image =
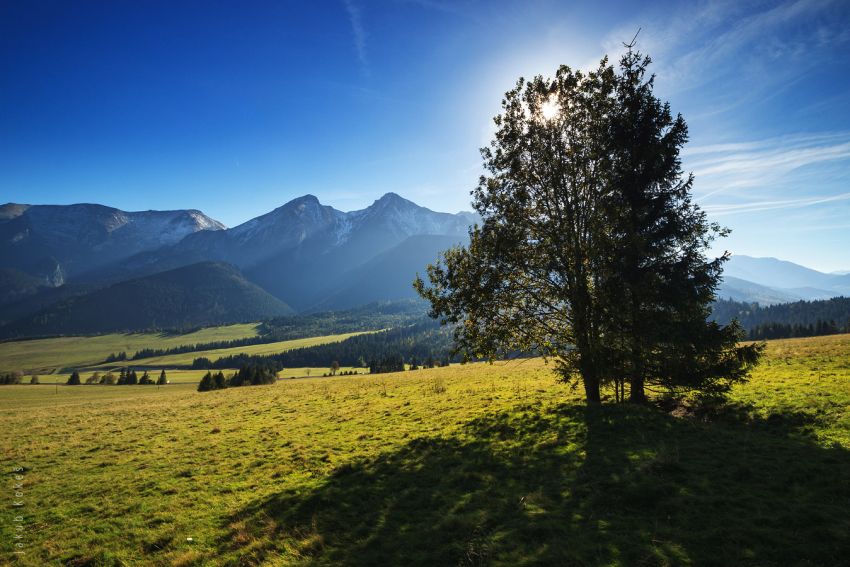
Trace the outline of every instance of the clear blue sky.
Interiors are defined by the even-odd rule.
[[[691,132],[685,166],[697,175],[695,194],[712,218],[734,229],[721,246],[736,253],[779,257],[824,270],[850,269],[850,4],[841,0],[693,2],[592,2],[395,0],[239,1],[90,1],[0,0],[0,201],[39,203],[99,202],[127,210],[198,208],[231,227],[307,192],[343,210],[361,208],[390,190],[438,211],[469,210],[469,193],[481,171],[478,148],[489,139],[502,93],[521,75],[552,74],[559,64],[590,68],[605,52],[615,56],[640,26],[639,47],[654,58],[658,93],[688,120]]]

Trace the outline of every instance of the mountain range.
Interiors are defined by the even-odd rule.
[[[850,274],[832,273],[824,273],[790,262],[773,258],[758,258],[742,255],[732,255],[724,266],[724,281],[717,293],[719,297],[738,301],[755,302],[766,305],[805,300],[827,299],[838,296],[850,296]]]
[[[446,248],[467,241],[469,226],[478,220],[473,213],[450,214],[431,211],[390,192],[365,209],[346,212],[321,204],[313,194],[299,197],[270,212],[230,228],[196,210],[127,212],[96,204],[30,206],[12,203],[0,206],[0,336],[17,336],[133,330],[237,322],[288,313],[349,308],[380,300],[414,297],[411,281]],[[850,274],[827,274],[775,259],[733,255],[727,263],[718,297],[769,304],[850,294]],[[113,324],[103,318],[123,304],[133,308]],[[161,308],[167,305],[173,317]]]
[[[390,192],[363,210],[344,212],[322,204],[314,195],[301,196],[270,212],[229,229],[198,211],[181,211],[132,213],[97,205],[35,206],[8,204],[0,207],[0,325],[0,334],[13,336],[96,331],[75,314],[104,303],[106,297],[122,297],[142,305],[154,299],[139,293],[140,286],[160,284],[150,278],[182,268],[191,272],[199,270],[233,294],[246,295],[248,287],[234,288],[225,284],[232,279],[205,267],[210,262],[236,271],[247,282],[280,301],[275,311],[294,309],[299,312],[354,307],[371,301],[414,297],[411,281],[441,251],[468,238],[468,228],[477,218],[471,213],[450,214],[431,211]],[[237,308],[238,301],[228,305],[233,314],[219,313],[220,322],[242,321],[251,308]],[[172,285],[187,286],[190,279],[185,272]],[[184,298],[190,295],[172,286],[171,293]],[[245,300],[247,305],[255,305],[255,293]],[[158,326],[166,323],[161,314],[155,318]],[[190,317],[171,322],[189,325]],[[132,288],[122,285],[130,280],[136,282]]]

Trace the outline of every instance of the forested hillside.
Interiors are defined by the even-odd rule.
[[[230,265],[218,263],[201,263],[142,278],[127,281],[52,305],[36,314],[14,322],[2,328],[3,337],[87,334],[158,329],[186,329],[225,324],[256,321],[271,316],[287,314],[292,311],[287,305],[245,279],[237,269]]]
[[[828,300],[804,301],[766,306],[761,306],[756,303],[743,303],[727,300],[718,300],[714,305],[712,318],[723,325],[736,318],[748,333],[750,339],[769,339],[825,335],[846,332],[850,332],[850,298],[837,297]]]

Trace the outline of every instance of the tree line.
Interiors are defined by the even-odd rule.
[[[850,298],[838,297],[826,300],[800,301],[790,303],[762,306],[757,303],[747,303],[730,300],[717,300],[713,307],[712,318],[723,325],[736,319],[748,333],[748,338],[756,340],[825,335],[850,332]]]
[[[258,332],[263,336],[272,338],[277,341],[345,333],[402,327],[420,320],[426,314],[427,306],[423,301],[416,299],[399,300],[375,302],[359,307],[341,311],[333,311],[277,317],[262,322],[258,327]]]
[[[430,320],[421,320],[415,324],[395,329],[351,337],[341,342],[300,348],[273,355],[255,355],[239,354],[220,358],[214,361],[202,357],[194,360],[192,367],[196,369],[224,369],[257,364],[268,365],[278,371],[285,368],[302,367],[328,367],[334,360],[343,366],[373,367],[377,369],[403,367],[404,363],[418,365],[438,361],[445,363],[451,359],[460,360],[452,355],[452,339],[450,330],[440,327],[438,323]]]
[[[126,351],[110,354],[103,362],[109,363],[210,350],[241,347],[311,337],[362,331],[369,331],[405,325],[422,318],[426,309],[424,303],[419,300],[398,300],[372,303],[365,306],[343,311],[332,311],[303,315],[296,315],[273,318],[260,323],[257,328],[258,336],[181,345],[163,349],[144,348],[137,351],[130,357]]]
[[[257,364],[241,366],[238,371],[233,374],[229,377],[225,377],[224,373],[220,371],[216,373],[208,372],[202,378],[198,386],[199,392],[223,389],[233,387],[270,384],[274,383],[277,379],[275,370],[271,367],[267,365]]]
[[[85,380],[85,385],[165,385],[169,383],[165,369],[161,370],[159,376],[155,379],[145,370],[140,378],[135,370],[124,367],[120,370],[117,377],[113,372],[109,371],[103,373],[96,371]],[[65,385],[80,385],[83,383],[79,372],[74,370]]]

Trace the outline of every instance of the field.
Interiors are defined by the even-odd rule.
[[[88,367],[101,363],[108,355],[125,351],[130,357],[138,350],[145,348],[164,349],[183,345],[253,337],[257,335],[256,324],[239,324],[233,325],[207,328],[191,333],[179,335],[152,333],[117,333],[91,337],[65,337],[0,343],[0,370],[6,371],[23,370],[27,373],[35,372],[45,374],[65,368]]]
[[[850,335],[773,342],[750,383],[735,390],[729,407],[703,413],[609,404],[590,409],[539,360],[458,366],[393,374],[280,381],[273,385],[199,393],[191,385],[98,387],[0,386],[0,413],[7,431],[2,440],[4,468],[12,487],[12,467],[24,466],[21,517],[25,545],[21,565],[643,565],[848,565],[850,542]],[[11,552],[12,522],[1,523],[2,552]]]
[[[91,337],[65,337],[0,343],[0,371],[23,370],[27,376],[34,373],[38,375],[60,373],[69,374],[70,369],[84,369],[88,371],[118,366],[168,368],[192,365],[194,358],[205,357],[214,360],[221,357],[243,353],[251,355],[275,354],[293,349],[341,341],[361,333],[348,333],[283,341],[271,343],[177,354],[106,364],[102,364],[107,355],[124,351],[131,357],[137,350],[145,348],[162,349],[185,345],[243,338],[256,336],[256,324],[241,324],[206,329],[183,335],[175,335],[150,333],[114,334]]]
[[[280,353],[289,350],[335,342],[339,342],[356,335],[363,334],[363,332],[355,332],[340,334],[306,338],[239,347],[193,352],[142,359],[134,362],[139,365],[161,367],[190,366],[195,358],[204,357],[213,360],[219,358],[242,353],[250,355],[263,355]]]
[[[197,384],[208,370],[167,369],[166,373],[169,384]],[[323,367],[298,367],[294,368],[287,368],[277,373],[280,379],[314,377],[321,377],[326,374],[330,374],[330,369]],[[70,376],[68,372],[39,376],[39,381],[42,387],[57,384],[64,385]],[[341,366],[338,372],[356,372],[360,374],[366,374],[370,372],[368,368],[345,367]],[[81,373],[81,379],[83,383],[95,371],[89,370]],[[155,381],[159,376],[159,370],[150,371],[150,375]],[[222,371],[227,375],[234,372],[234,369],[227,369]],[[24,376],[25,385],[29,380],[29,376]],[[85,388],[100,387],[99,385],[92,386],[84,385]],[[137,371],[137,375],[141,377],[142,371]],[[102,373],[104,371],[96,371]]]

